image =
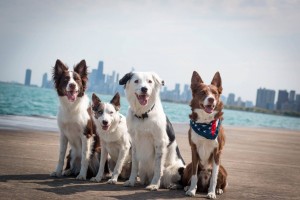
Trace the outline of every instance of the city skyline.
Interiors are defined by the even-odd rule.
[[[229,93],[228,96],[222,95],[221,94],[221,98],[225,105],[243,108],[251,108],[253,107],[260,108],[272,111],[276,110],[283,112],[285,111],[290,112],[300,112],[300,94],[297,94],[296,91],[292,90],[291,89],[289,93],[287,90],[278,90],[277,102],[275,99],[276,91],[274,90],[263,88],[258,88],[256,96],[256,102],[242,100],[241,96],[237,96],[233,93]],[[123,96],[125,95],[123,87],[118,84],[119,78],[119,72],[113,71],[111,75],[103,73],[104,69],[104,62],[99,60],[97,69],[93,69],[89,74],[88,91],[103,94],[114,95],[117,91]],[[179,103],[188,103],[192,96],[189,84],[184,84],[182,91],[180,88],[180,84],[176,82],[174,90],[170,90],[166,87],[162,88],[161,93],[161,99],[164,101],[171,101]],[[51,78],[49,81],[48,78],[47,73],[44,73],[42,83],[40,87],[45,88],[53,88],[53,84]],[[32,71],[31,69],[26,69],[25,76],[25,81],[24,85],[28,86],[28,82],[30,83],[30,78]]]
[[[59,2],[30,0],[24,2],[16,0],[0,2],[0,40],[1,44],[0,49],[1,81],[14,81],[23,82],[23,73],[25,69],[30,68],[34,71],[32,75],[32,84],[40,85],[44,72],[50,73],[56,59],[60,59],[71,67],[84,58],[89,66],[97,66],[99,58],[107,63],[106,74],[116,71],[122,76],[134,68],[138,71],[154,71],[164,79],[168,89],[174,89],[177,82],[182,86],[189,83],[194,70],[198,72],[206,83],[210,82],[215,72],[220,71],[223,82],[224,95],[228,96],[230,92],[237,94],[244,100],[255,101],[257,87],[272,88],[277,91],[284,89],[300,91],[298,76],[300,72],[298,51],[300,53],[300,29],[298,25],[300,20],[300,1],[245,0],[237,1],[148,1],[144,0],[138,1],[90,1],[84,2],[77,0],[71,2],[63,0]]]

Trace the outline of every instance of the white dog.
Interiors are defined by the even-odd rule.
[[[103,176],[104,169],[105,163],[109,154],[111,158],[109,163],[113,169],[113,173],[111,179],[108,180],[108,183],[112,184],[116,183],[119,176],[124,179],[128,179],[130,174],[131,166],[131,156],[130,152],[131,144],[131,140],[127,130],[126,119],[124,116],[119,113],[120,105],[120,96],[118,92],[109,103],[102,103],[100,99],[94,94],[92,96],[92,102],[93,118],[99,135],[101,140],[101,157],[99,169],[97,176],[92,178],[91,181],[100,182]]]
[[[88,76],[86,62],[83,60],[74,67],[74,71],[69,70],[60,60],[57,60],[53,70],[53,79],[60,103],[57,120],[60,131],[60,141],[59,160],[55,171],[51,173],[51,176],[72,175],[70,174],[78,175],[76,179],[85,180],[88,174],[93,177],[96,174],[99,167],[100,145],[99,138],[94,129],[92,119],[89,112],[89,99],[85,93]],[[67,165],[65,171],[63,172],[64,161],[68,143],[70,144],[70,153],[67,157]]]
[[[130,105],[127,117],[127,126],[132,139],[132,165],[131,174],[129,180],[124,183],[125,186],[134,186],[138,174],[140,178],[141,184],[148,185],[146,188],[150,190],[157,190],[160,186],[170,188],[176,188],[181,177],[179,173],[185,165],[178,148],[175,138],[175,134],[171,124],[164,112],[159,95],[161,87],[164,83],[157,74],[150,72],[136,72],[126,74],[119,82],[120,85],[124,85],[127,99]]]

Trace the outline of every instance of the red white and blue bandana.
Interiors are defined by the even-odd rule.
[[[191,120],[190,121],[190,125],[193,130],[199,135],[206,138],[206,139],[215,140],[217,138],[219,131],[219,130],[221,124],[221,120],[214,120],[209,123],[210,124],[204,123],[196,123],[195,121]]]

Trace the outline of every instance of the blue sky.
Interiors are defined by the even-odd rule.
[[[57,58],[71,66],[85,58],[90,69],[96,68],[99,60],[104,60],[104,72],[111,74],[113,70],[119,72],[121,76],[130,71],[133,66],[138,71],[155,71],[165,80],[166,86],[170,89],[174,88],[174,83],[189,84],[192,72],[196,70],[206,82],[210,82],[215,72],[220,71],[222,77],[225,96],[232,92],[246,100],[255,101],[257,88],[262,87],[277,90],[281,89],[294,90],[300,94],[300,83],[299,79],[300,69],[300,11],[300,1],[294,0],[278,1],[256,0],[249,0],[239,1],[235,0],[183,1],[178,0],[168,1],[145,1],[141,0],[105,1],[25,0],[0,1],[0,63],[1,69],[0,80],[24,82],[25,70],[30,67],[33,71],[32,78],[32,84],[41,85],[42,74],[46,72],[50,75],[51,69]]]

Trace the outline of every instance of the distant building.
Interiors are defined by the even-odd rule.
[[[235,104],[235,94],[233,93],[229,93],[227,100],[227,103],[226,104],[230,106],[234,106]]]
[[[25,77],[25,81],[24,85],[26,86],[30,86],[31,80],[31,76],[32,70],[31,69],[27,69],[26,72]]]
[[[96,79],[96,84],[99,84],[104,83],[105,79],[105,77],[103,73],[103,65],[104,65],[103,61],[99,61],[98,66],[97,74]]]
[[[296,106],[296,111],[299,112],[300,112],[300,94],[298,94],[297,93],[295,102]]]
[[[260,88],[257,90],[256,103],[256,107],[270,110],[274,110],[275,92],[275,90],[271,90],[263,88],[264,89]]]
[[[44,73],[42,80],[42,88],[46,88],[48,83],[48,80],[47,73]]]
[[[289,94],[289,102],[294,102],[295,101],[295,97],[296,93],[294,90],[291,90]]]
[[[281,111],[283,107],[285,110],[287,106],[286,107],[286,103],[288,103],[289,97],[288,99],[289,95],[288,92],[285,90],[279,90],[277,103],[276,104],[276,109],[280,111]],[[285,105],[284,107],[282,106]]]

